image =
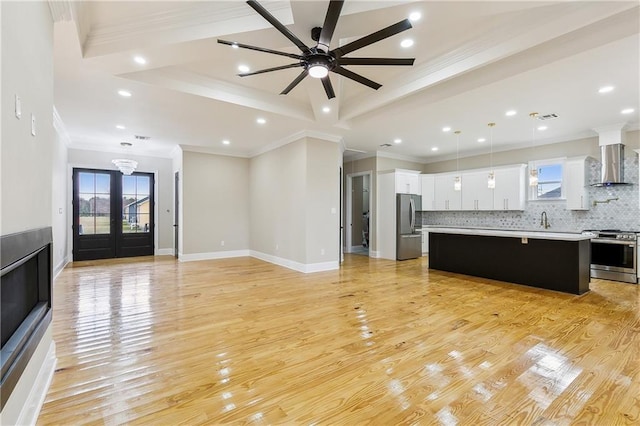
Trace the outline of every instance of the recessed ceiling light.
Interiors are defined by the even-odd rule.
[[[230,141],[228,140],[224,140],[221,142],[225,145],[229,145],[230,143]]]
[[[401,47],[406,48],[413,46],[414,42],[412,39],[405,39],[400,43],[401,45]]]
[[[414,21],[418,21],[421,17],[421,13],[419,12],[412,12],[409,16],[409,20]]]
[[[435,152],[436,151],[438,151],[438,147],[432,147],[431,150]]]
[[[143,65],[147,63],[146,59],[144,57],[140,56],[136,56],[132,59],[138,64]]]
[[[484,138],[480,138],[476,140],[478,141],[477,142],[481,143],[486,141],[486,139]]]
[[[443,127],[442,130],[444,132],[449,132],[451,129],[451,127]]]
[[[397,138],[392,141],[396,144],[400,144],[402,141],[402,139],[398,138]]]
[[[238,71],[242,73],[246,73],[249,72],[250,68],[246,65],[239,65],[238,67]]]
[[[124,147],[131,147],[132,145],[132,143],[128,142],[121,142],[120,145]]]
[[[322,111],[325,113],[329,113],[331,111],[330,107],[326,106],[322,108]]]
[[[510,110],[505,113],[506,116],[515,116],[517,113],[518,112],[514,110]]]
[[[266,123],[266,119],[262,118],[257,118],[256,122],[259,124],[264,124]]]
[[[549,127],[545,126],[539,126],[537,129],[537,130],[542,131],[546,130]]]
[[[125,97],[130,97],[132,96],[131,92],[124,90],[119,90],[118,93],[120,96]]]
[[[116,125],[115,127],[120,130],[123,130],[127,128],[123,125]]]
[[[603,93],[608,93],[613,91],[614,90],[614,86],[603,86],[597,91],[602,94]]]
[[[624,114],[630,114],[634,112],[635,110],[632,108],[628,108],[621,110],[621,113]]]

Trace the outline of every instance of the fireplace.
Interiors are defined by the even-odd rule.
[[[0,382],[0,410],[4,407],[10,395],[52,319],[51,303],[52,271],[52,233],[50,227],[7,235],[0,238],[0,291],[1,313],[0,323],[1,337],[0,360],[1,375]]]

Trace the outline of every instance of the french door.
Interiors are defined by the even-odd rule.
[[[154,255],[154,174],[137,172],[130,175],[124,175],[118,171],[74,168],[73,173],[73,261],[150,255]]]

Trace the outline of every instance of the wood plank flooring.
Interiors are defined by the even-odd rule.
[[[233,423],[246,424],[392,425],[397,424],[451,425],[640,425],[640,286],[593,279],[590,293],[576,296],[488,280],[427,270],[427,258],[398,262],[348,255],[341,270],[306,275],[251,258],[179,263],[170,257],[162,257],[75,263],[66,268],[55,282],[53,330],[58,359],[57,369],[38,421],[38,425],[121,424],[187,425]]]

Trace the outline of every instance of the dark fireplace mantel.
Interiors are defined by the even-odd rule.
[[[1,370],[0,383],[0,409],[3,408],[51,322],[52,314],[52,229],[48,227],[8,235],[0,237],[0,271],[1,331],[0,366]]]

